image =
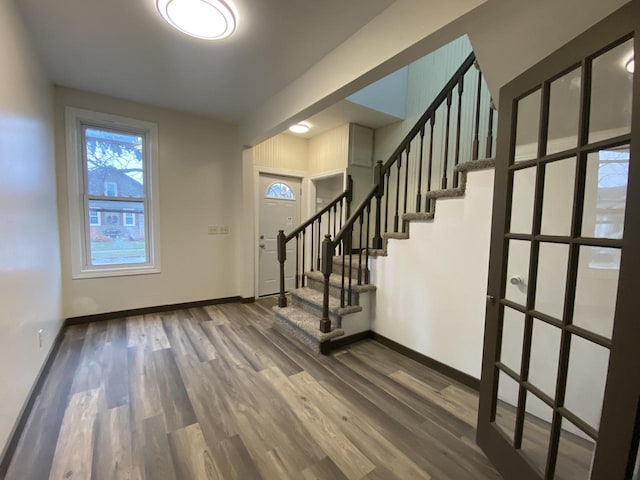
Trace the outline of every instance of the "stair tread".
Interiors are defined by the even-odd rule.
[[[302,288],[295,289],[290,292],[292,296],[312,304],[321,309],[323,304],[323,293],[308,287],[304,287]],[[355,305],[340,307],[340,299],[329,296],[329,312],[335,315],[341,316],[362,311],[362,307],[358,305]]]
[[[383,238],[392,239],[408,239],[409,237],[409,233],[399,232],[387,232],[382,235]]]
[[[356,281],[355,283],[352,283],[352,291],[360,293],[361,292],[373,291],[376,290],[376,286],[372,284],[364,284],[358,285]],[[342,276],[337,274],[331,274],[329,279],[330,285],[336,287],[341,288],[342,284]],[[323,282],[324,280],[324,276],[321,272],[317,271],[307,272],[306,275],[309,278],[316,281]],[[348,276],[345,280],[345,289],[349,288],[348,287]]]
[[[345,256],[345,265],[349,265],[351,261],[356,268],[358,264],[358,254],[354,254],[350,256]],[[333,263],[342,265],[342,256],[338,255],[333,257]],[[363,268],[366,264],[366,255],[363,250],[361,262],[359,263]]]
[[[433,220],[434,218],[434,213],[432,212],[426,212],[420,213],[414,212],[416,213],[407,213],[402,215],[402,220],[405,221],[424,221]]]
[[[332,329],[330,332],[324,333],[319,330],[319,319],[314,315],[305,311],[295,305],[291,305],[286,307],[280,307],[276,306],[272,309],[276,315],[281,316],[301,330],[321,343],[325,342],[344,335],[345,333],[343,329],[337,328]]]

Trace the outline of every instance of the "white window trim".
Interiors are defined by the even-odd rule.
[[[89,226],[92,227],[102,226],[101,217],[101,212],[97,210],[93,210],[96,214],[97,219],[97,223],[93,223],[89,222]]]
[[[86,110],[68,107],[65,111],[68,195],[71,260],[71,271],[73,279],[134,275],[160,273],[160,216],[159,209],[158,142],[157,125],[149,122]],[[84,210],[84,170],[82,150],[82,123],[86,123],[100,127],[139,131],[145,135],[145,147],[148,163],[145,170],[145,181],[147,192],[146,210],[145,214],[149,220],[146,224],[149,250],[149,260],[146,264],[92,266],[87,263],[88,244],[87,246],[88,218]]]
[[[128,227],[135,227],[136,225],[136,213],[132,211],[128,211],[126,210],[124,211],[123,212],[123,226]],[[132,219],[132,223],[127,223],[127,215],[130,214]]]

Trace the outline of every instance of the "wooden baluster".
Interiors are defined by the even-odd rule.
[[[456,128],[455,158],[454,161],[453,188],[457,188],[459,181],[459,175],[455,171],[455,166],[459,165],[460,153],[461,129],[462,98],[464,86],[464,76],[460,78],[458,85],[458,106]]]
[[[342,241],[341,243],[343,244],[342,249],[342,264],[341,285],[341,308],[345,307],[345,272],[345,264],[346,250],[345,237]]]
[[[367,218],[366,241],[366,246],[365,269],[365,283],[368,284],[369,282],[369,271],[368,267],[369,253],[370,227],[370,223],[371,201],[367,206]]]
[[[472,148],[472,160],[477,160],[479,157],[479,139],[480,117],[481,98],[482,88],[482,74],[476,61],[476,68],[478,68],[477,95],[476,93],[475,121],[474,136]]]
[[[321,239],[321,228],[322,216],[318,217],[318,231],[317,242],[318,246],[317,259],[317,270],[321,271],[321,252],[322,248]]]
[[[429,150],[428,170],[427,175],[427,192],[431,191],[432,180],[433,160],[434,135],[435,117],[435,111],[430,118],[430,127]],[[432,199],[428,198],[425,203],[425,208],[426,212],[431,212]]]
[[[348,288],[348,292],[347,297],[348,305],[351,306],[352,304],[352,279],[353,247],[352,237],[353,235],[353,226],[352,224],[348,233],[348,241],[347,243],[349,255],[349,267]]]
[[[450,91],[447,96],[446,103],[447,110],[446,117],[446,125],[445,142],[444,149],[443,172],[442,183],[441,187],[443,190],[447,189],[448,183],[447,175],[448,173],[449,142],[450,134],[450,118],[451,114],[452,94]]]
[[[306,230],[305,228],[302,232],[302,272],[301,281],[302,287],[305,287],[306,280],[305,277],[305,255],[306,241],[305,243],[306,237]]]
[[[489,111],[488,130],[486,150],[486,158],[492,158],[493,136],[493,126],[494,108],[491,100],[490,102]]]
[[[295,289],[299,288],[299,239],[299,235],[296,235],[295,240],[296,238],[296,246],[295,253],[296,261],[295,282]]]
[[[287,301],[285,293],[285,273],[286,251],[286,238],[283,230],[279,230],[277,237],[277,252],[279,265],[280,287],[278,302],[278,307],[287,307]]]
[[[423,162],[423,149],[424,143],[425,127],[423,126],[420,131],[420,147],[419,160],[418,181],[417,185],[416,208],[416,212],[420,213],[421,209],[422,180]]]
[[[378,188],[376,194],[376,207],[375,230],[373,242],[373,248],[378,249],[382,249],[381,224],[381,202],[384,191],[383,182],[384,184],[384,177],[382,161],[377,161],[374,171],[374,183]]]
[[[364,212],[360,215],[359,224],[359,238],[358,261],[358,285],[362,285],[362,270],[361,266],[362,254],[362,240],[363,230]]]
[[[405,214],[407,213],[408,195],[408,178],[409,168],[410,146],[411,142],[407,145],[406,154],[405,174],[404,193],[404,202],[403,213]],[[403,220],[402,228],[403,232],[405,229],[405,223]]]
[[[333,235],[334,239],[336,235],[336,231],[337,221],[336,219],[337,215],[337,206],[338,205],[334,204],[333,209]]]
[[[397,170],[396,203],[395,209],[394,226],[394,232],[398,232],[399,226],[399,207],[400,183],[401,173],[402,157],[401,153],[397,159]]]
[[[384,233],[388,232],[389,231],[388,227],[389,209],[389,192],[390,176],[391,168],[388,168],[386,172],[386,180],[385,185],[386,189],[385,200],[385,220]]]
[[[340,199],[340,212],[339,229],[342,230],[343,220],[343,207],[344,197]],[[342,244],[341,242],[338,246],[338,255],[340,255],[342,250]]]

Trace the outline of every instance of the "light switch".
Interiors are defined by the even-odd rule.
[[[220,229],[220,234],[229,234],[229,226],[221,226]]]
[[[209,225],[208,228],[208,234],[211,235],[215,235],[219,234],[219,227],[214,225]]]

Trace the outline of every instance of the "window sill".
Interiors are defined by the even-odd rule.
[[[139,275],[154,274],[162,273],[160,267],[156,266],[143,266],[145,267],[136,266],[131,268],[123,267],[93,269],[88,268],[72,274],[72,279],[85,279],[109,277],[115,277]]]

